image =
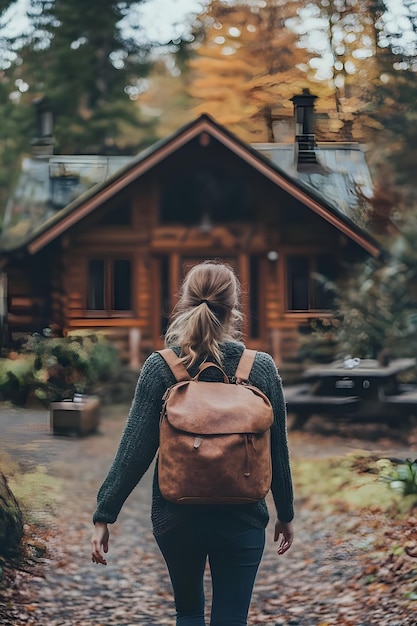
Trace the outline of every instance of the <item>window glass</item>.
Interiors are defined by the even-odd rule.
[[[105,287],[105,265],[104,260],[94,259],[90,259],[88,265],[88,289],[87,308],[91,310],[102,310],[106,307],[104,305]]]
[[[259,285],[259,257],[255,256],[250,256],[250,299],[249,303],[250,309],[249,326],[250,338],[259,338],[260,334],[260,318],[259,320],[260,310]]]
[[[129,260],[113,260],[113,296],[114,302],[111,308],[118,311],[123,310],[130,310],[131,306],[131,264]]]
[[[161,309],[161,334],[165,334],[168,327],[171,306],[170,293],[170,270],[169,257],[165,255],[161,257],[160,274],[160,287]]]
[[[297,255],[287,257],[287,277],[288,299],[288,310],[298,311],[309,310],[309,274],[310,276],[309,260],[308,256]]]
[[[248,183],[240,178],[234,178],[228,173],[219,168],[210,167],[200,171],[179,173],[165,182],[161,194],[161,223],[178,223],[193,226],[206,222],[213,223],[221,223],[247,220],[251,218],[250,201],[250,188]]]
[[[87,310],[127,311],[131,309],[131,264],[130,260],[124,259],[90,259],[88,262],[88,282],[87,305]]]
[[[131,218],[131,208],[129,203],[125,204],[122,204],[113,209],[103,217],[101,224],[108,226],[130,226],[132,221]]]
[[[336,261],[333,255],[327,254],[321,254],[316,257],[316,265],[313,283],[314,293],[314,308],[325,310],[326,309],[332,309],[334,305],[335,292],[332,286],[332,282],[336,277]]]
[[[320,310],[331,310],[334,306],[334,299],[335,295],[332,284],[337,275],[337,263],[334,255],[326,254],[292,255],[287,257],[287,298],[288,310],[293,311]]]

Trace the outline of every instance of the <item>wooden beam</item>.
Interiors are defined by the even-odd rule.
[[[243,322],[243,327],[242,331],[245,338],[249,337],[249,303],[250,293],[247,292],[250,287],[249,263],[248,254],[241,253],[238,257],[238,270],[239,274],[240,282],[243,288],[243,298],[242,296],[243,314],[244,317]]]
[[[135,318],[77,318],[75,319],[70,319],[68,323],[69,327],[74,328],[109,327],[107,328],[118,327],[147,328],[148,324],[146,320],[142,320]]]

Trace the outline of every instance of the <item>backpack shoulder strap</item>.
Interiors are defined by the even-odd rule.
[[[171,348],[165,348],[157,351],[162,357],[170,368],[178,383],[179,382],[185,380],[191,380],[191,377],[183,364],[181,363],[179,358]]]
[[[252,368],[256,354],[256,350],[244,349],[235,374],[236,380],[239,384],[243,381],[247,381],[249,378],[250,372]]]

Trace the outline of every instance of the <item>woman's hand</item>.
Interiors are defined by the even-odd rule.
[[[94,529],[92,539],[92,561],[97,564],[102,564],[106,566],[107,562],[102,553],[101,548],[103,547],[104,554],[108,552],[109,534],[107,523],[101,522],[95,522]]]
[[[274,542],[279,541],[280,536],[282,536],[278,549],[278,554],[281,555],[285,553],[291,546],[293,542],[294,536],[294,532],[292,522],[282,522],[278,519],[275,524]]]

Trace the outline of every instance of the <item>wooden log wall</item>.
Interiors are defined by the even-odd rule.
[[[91,219],[86,219],[82,226],[69,233],[63,238],[62,289],[63,330],[65,334],[76,334],[81,328],[104,334],[118,349],[123,361],[130,362],[132,358],[132,349],[139,343],[142,359],[152,350],[150,328],[152,316],[152,284],[149,253],[150,232],[155,213],[152,207],[155,203],[154,190],[145,181],[144,185],[115,201],[121,206],[125,207],[127,202],[131,208],[131,224],[108,226],[105,220],[106,213],[115,209],[112,205],[95,214]],[[86,311],[88,258],[104,258],[109,256],[130,258],[132,265],[132,315],[128,316],[124,315],[108,317],[101,312]]]
[[[45,285],[48,281],[44,273],[45,269],[41,263],[20,261],[14,260],[7,269],[8,284],[7,303],[7,314],[9,331],[12,342],[29,334],[40,330],[49,324],[49,300]]]

